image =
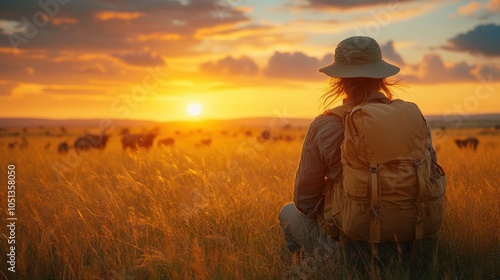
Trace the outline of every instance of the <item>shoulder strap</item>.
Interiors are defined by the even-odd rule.
[[[342,118],[341,119],[343,123],[347,112],[354,107],[350,106],[351,105],[341,105],[331,109],[325,110],[324,115],[334,115],[340,118]]]

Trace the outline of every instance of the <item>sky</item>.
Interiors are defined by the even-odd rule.
[[[425,115],[436,115],[500,113],[500,0],[470,1],[452,1],[310,0],[39,0],[0,1],[0,117],[16,117],[66,119],[74,118],[135,119],[162,121],[245,118],[249,117],[312,118],[322,112],[321,96],[327,89],[329,78],[317,70],[332,63],[335,48],[340,41],[351,36],[370,36],[379,43],[385,60],[400,67],[400,73],[389,81],[400,80],[400,86],[394,90],[398,98],[417,103]],[[198,104],[197,116],[190,116],[188,108],[193,108],[193,103]]]

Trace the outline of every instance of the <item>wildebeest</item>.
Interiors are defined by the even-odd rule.
[[[203,146],[207,146],[206,147],[210,146],[211,142],[212,144],[212,139],[210,138],[205,139],[200,140],[200,142],[195,145],[199,147]]]
[[[63,154],[68,152],[70,148],[68,144],[65,142],[63,142],[58,145],[58,153]]]
[[[84,136],[80,137],[75,140],[74,146],[77,151],[85,151],[89,150],[93,148],[100,149],[104,149],[108,140],[109,136],[103,133],[99,134],[94,134],[86,133]]]
[[[15,147],[18,143],[19,142],[16,141],[8,143],[8,148],[10,149],[14,149]]]
[[[457,139],[455,139],[455,142],[458,147],[458,148],[462,149],[463,148],[472,148],[475,150],[476,150],[479,143],[478,139],[474,137],[470,137],[468,138],[463,140]]]
[[[142,148],[149,149],[153,144],[154,138],[158,135],[155,133],[148,133],[144,134],[126,134],[122,135],[121,141],[123,149],[125,151],[128,147],[132,150],[139,149],[137,148]]]
[[[159,140],[158,142],[158,146],[165,146],[165,147],[169,146],[173,146],[175,142],[175,139],[170,137],[168,138],[164,138]]]
[[[258,141],[261,142],[267,142],[273,140],[273,137],[272,132],[266,129],[262,131],[258,137]]]

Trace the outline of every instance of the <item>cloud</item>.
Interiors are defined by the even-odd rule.
[[[192,48],[204,41],[195,38],[194,35],[198,29],[247,21],[246,15],[236,7],[228,6],[224,12],[228,15],[223,18],[218,17],[212,0],[180,1],[151,0],[147,1],[95,1],[73,0],[64,5],[50,6],[41,3],[59,3],[55,1],[0,1],[0,28],[2,33],[15,33],[8,36],[0,35],[0,47],[10,47],[14,46],[21,49],[37,49],[86,52],[95,51],[105,52],[116,51],[140,51],[147,47],[161,54],[178,55],[186,55],[193,53]],[[179,37],[168,37],[175,39],[172,44],[165,45],[161,40],[136,40],[146,34],[183,34]],[[166,38],[159,36],[162,41]]]
[[[197,31],[202,28],[211,28],[219,26],[230,26],[249,21],[245,13],[231,6],[225,8],[223,18],[217,16],[213,0],[180,1],[160,0],[137,1],[127,0],[74,0],[68,1],[44,0],[42,1],[0,1],[0,75],[2,80],[14,83],[25,83],[45,85],[81,85],[96,83],[106,86],[127,84],[141,79],[145,74],[145,68],[136,66],[152,66],[165,65],[165,58],[181,60],[185,58],[192,59],[207,52],[201,46],[211,38],[196,38]],[[59,3],[67,1],[67,4],[47,6],[47,3]]]
[[[110,79],[119,80],[124,78],[119,74],[127,69],[118,59],[103,55],[93,57],[87,56],[69,55],[63,56],[56,52],[21,51],[14,55],[8,52],[0,52],[0,75],[3,80],[10,81],[14,83],[53,84],[88,84],[91,79]],[[134,73],[132,69],[128,72]],[[144,70],[138,70],[139,73]]]
[[[327,55],[322,59],[320,60],[314,57],[308,56],[301,52],[287,53],[275,52],[273,56],[269,60],[267,67],[264,69],[263,74],[268,77],[273,78],[293,79],[304,80],[316,80],[326,77],[321,73],[320,73],[318,69],[329,64],[333,61],[333,55]]]
[[[406,81],[415,83],[430,84],[478,81],[479,70],[485,74],[498,73],[498,69],[495,67],[489,66],[483,69],[486,66],[474,65],[470,65],[465,62],[451,63],[445,64],[440,56],[436,54],[426,54],[418,64],[405,68],[405,72],[410,72],[412,68],[414,72],[406,75]]]
[[[481,4],[476,1],[472,1],[466,5],[462,6],[458,8],[458,13],[463,16],[469,16],[474,14],[481,9]]]
[[[98,12],[95,16],[96,19],[103,21],[114,20],[114,19],[121,20],[131,20],[139,18],[145,15],[143,14],[145,13],[137,12],[125,12],[105,11],[101,11],[103,12]]]
[[[474,29],[466,33],[462,33],[448,40],[448,44],[442,48],[449,50],[456,51],[461,51],[468,52],[472,54],[478,54],[488,56],[500,56],[500,25],[492,24],[488,24],[486,25],[479,25]]]
[[[204,63],[199,66],[200,71],[208,74],[231,75],[237,76],[242,75],[254,75],[258,74],[259,70],[257,65],[251,58],[244,56],[236,59],[230,56],[215,62],[208,62]]]
[[[495,13],[499,13],[500,11],[500,0],[490,0],[486,5],[488,10],[491,12]]]
[[[146,51],[142,51],[144,52],[138,52],[118,54],[111,55],[117,58],[130,65],[140,66],[163,65],[164,65],[164,62],[162,58],[158,55],[154,53]]]
[[[17,83],[4,83],[0,82],[0,96],[7,96],[11,95],[14,89],[20,85]]]
[[[364,0],[339,0],[335,1],[327,0],[306,0],[304,6],[312,8],[325,8],[329,7],[333,8],[346,9],[362,7],[368,6],[383,5],[383,4],[388,5],[392,5],[386,0],[372,0],[368,1]],[[398,2],[408,2],[413,0],[402,0]]]
[[[383,59],[393,63],[400,66],[405,64],[401,56],[396,52],[394,48],[394,44],[392,40],[390,40],[385,44],[380,46],[381,48]]]
[[[487,64],[489,65],[480,65],[475,68],[472,72],[475,76],[480,77],[485,80],[489,80],[489,77],[492,77],[492,80],[498,80],[500,76],[500,67],[497,65],[491,64]]]
[[[89,89],[81,88],[77,89],[73,88],[52,88],[48,87],[42,89],[43,92],[49,94],[66,95],[70,94],[71,95],[85,95],[87,96],[92,95],[96,96],[106,94],[105,90]]]

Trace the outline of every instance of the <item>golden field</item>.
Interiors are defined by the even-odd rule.
[[[163,137],[175,137],[175,144],[171,147],[154,146],[148,151],[122,151],[117,133],[111,136],[106,149],[80,153],[57,154],[57,144],[66,140],[70,143],[83,131],[71,128],[63,134],[55,127],[52,134],[34,128],[23,131],[29,144],[8,149],[7,144],[20,138],[5,130],[0,138],[0,175],[4,184],[7,179],[7,165],[16,165],[16,273],[7,270],[7,186],[2,184],[0,204],[2,235],[0,242],[1,275],[9,279],[332,279],[363,278],[361,274],[346,268],[342,261],[323,256],[306,256],[301,263],[286,251],[277,215],[283,205],[292,200],[294,174],[300,154],[304,129],[279,130],[275,133],[290,136],[292,141],[277,141],[262,143],[256,140],[259,129],[250,130],[252,137],[244,130],[197,130],[176,132],[162,128],[157,140]],[[437,251],[427,259],[412,259],[412,268],[398,267],[370,277],[388,279],[500,279],[500,131],[491,129],[433,130],[440,164],[445,168],[448,181],[444,221],[438,237]],[[480,140],[477,151],[459,150],[452,140],[474,135]],[[196,145],[201,139],[213,139],[209,146]]]

